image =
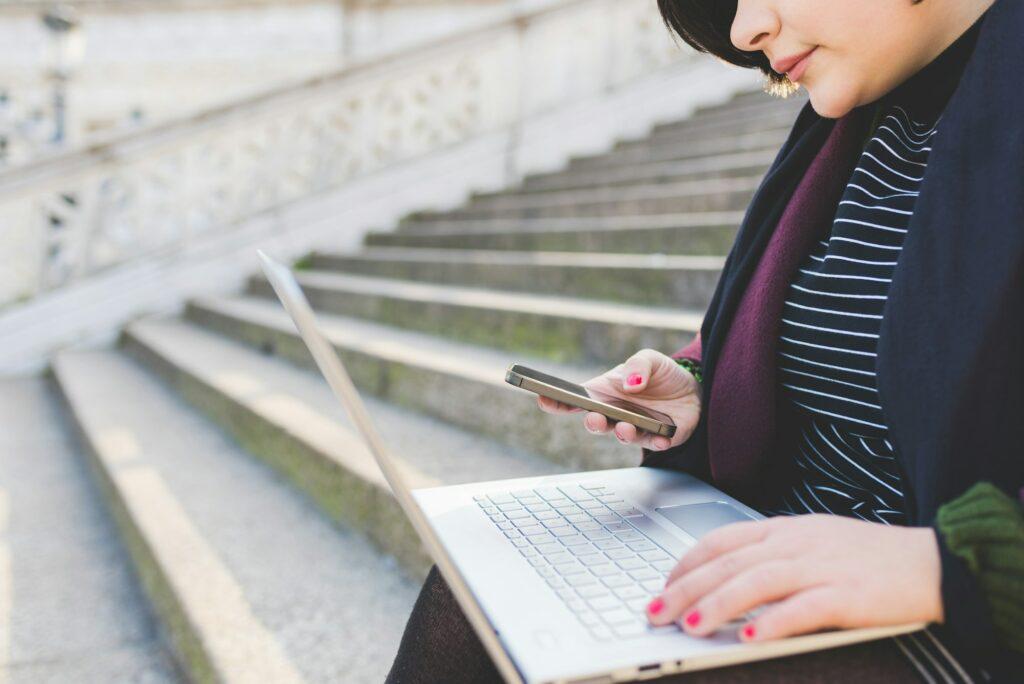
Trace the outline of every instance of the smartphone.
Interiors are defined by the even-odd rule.
[[[507,368],[505,380],[510,384],[569,405],[602,414],[613,424],[619,421],[625,421],[644,431],[671,438],[675,434],[676,427],[670,417],[664,414],[594,390],[588,390],[582,386],[519,364],[512,364]]]

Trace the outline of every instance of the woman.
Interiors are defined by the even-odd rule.
[[[586,385],[668,413],[679,428],[671,440],[586,412],[585,427],[642,446],[644,466],[679,469],[705,479],[771,517],[716,528],[684,555],[646,611],[655,626],[677,621],[689,634],[706,635],[755,607],[771,603],[739,631],[743,640],[774,639],[830,627],[855,627],[925,621],[930,627],[918,633],[827,651],[679,676],[680,681],[1020,681],[1024,670],[1024,515],[1016,498],[1024,482],[1024,129],[1024,97],[1017,92],[1017,71],[1023,62],[1024,5],[1016,0],[659,0],[665,23],[694,47],[766,74],[777,93],[804,86],[810,97],[747,212],[696,340],[670,356],[646,348]],[[484,681],[496,675],[435,571],[416,605],[391,676],[391,681]],[[541,409],[559,414],[580,411],[539,397]]]

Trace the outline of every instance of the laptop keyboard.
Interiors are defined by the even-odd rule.
[[[677,561],[629,522],[646,517],[644,513],[604,486],[584,484],[487,494],[473,497],[479,506],[597,640],[632,638],[665,630],[679,631],[679,626],[652,627],[646,619],[646,606],[652,597],[662,591],[665,579]]]

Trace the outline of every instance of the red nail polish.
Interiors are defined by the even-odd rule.
[[[743,633],[746,638],[751,639],[755,636],[755,629],[753,624],[747,624],[743,629]]]
[[[627,378],[627,384],[633,386],[641,384],[643,380],[642,376],[634,373]]]
[[[662,611],[664,607],[664,601],[660,598],[655,598],[648,604],[647,609],[652,615],[656,615]]]
[[[698,610],[694,610],[685,617],[685,620],[688,625],[692,627],[697,625],[700,621],[701,616]]]

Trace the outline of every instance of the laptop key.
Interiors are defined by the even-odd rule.
[[[553,542],[555,541],[555,537],[545,532],[541,534],[527,535],[526,537],[532,544],[536,545]]]
[[[615,574],[619,574],[619,569],[614,565],[610,563],[606,563],[600,565],[592,566],[589,568],[592,574],[598,577],[602,577]]]
[[[614,549],[623,549],[622,543],[612,537],[608,539],[600,540],[594,542],[595,546],[607,552]]]
[[[667,559],[671,559],[668,555],[659,549],[657,550],[640,552],[639,555],[643,560],[650,562],[658,561]]]
[[[612,626],[612,630],[617,638],[630,638],[640,636],[648,633],[646,628],[642,623],[634,622],[629,623],[617,624]]]
[[[612,589],[619,588],[626,586],[633,586],[633,581],[623,575],[611,575],[602,578],[601,580],[602,584]]]
[[[585,601],[576,597],[565,600],[565,605],[572,611],[577,614],[589,611],[589,609]]]
[[[638,558],[634,557],[619,559],[616,563],[619,567],[625,570],[633,570],[647,567],[646,563]]]
[[[635,613],[637,613],[646,615],[648,605],[651,598],[646,596],[641,598],[627,599],[626,604],[627,608]]]
[[[645,539],[640,533],[632,529],[625,530],[616,532],[615,533],[616,538],[624,542],[635,541]]]
[[[576,535],[560,536],[559,541],[569,549],[571,553],[578,554],[585,553],[591,550],[597,550],[583,535],[575,534]]]
[[[534,547],[542,554],[548,554],[559,553],[562,549],[561,545],[554,543],[549,543],[545,544],[539,544]]]
[[[496,505],[501,504],[506,504],[514,502],[514,498],[509,494],[493,494],[489,496],[491,502]]]
[[[520,548],[519,550],[522,555],[526,557],[533,557],[538,555],[536,548],[528,544],[525,546]]]
[[[563,494],[555,487],[544,487],[533,490],[533,494],[545,500],[559,499],[564,498]]]
[[[591,575],[586,573],[577,574],[569,575],[564,578],[569,585],[575,587],[584,587],[597,584],[597,579]]]
[[[653,550],[657,548],[653,543],[645,539],[627,542],[626,545],[631,550],[638,552],[642,551]]]
[[[546,582],[554,589],[564,589],[569,587],[563,578],[556,576],[552,577],[545,578]]]
[[[665,587],[664,581],[660,579],[654,579],[642,581],[640,585],[642,589],[652,594],[660,593]]]
[[[530,512],[521,509],[516,511],[510,511],[505,513],[505,517],[512,520],[527,518],[532,520],[534,518]]]
[[[594,583],[577,587],[576,592],[580,598],[588,600],[595,597],[604,596],[609,594],[609,590],[604,586]]]
[[[665,574],[669,573],[675,566],[676,562],[669,559],[666,559],[653,562],[652,565],[656,570]]]
[[[613,548],[604,551],[606,555],[613,560],[617,560],[635,557],[636,553],[631,550],[623,547],[618,548]],[[600,541],[595,545],[600,546]]]
[[[611,537],[611,535],[603,530],[597,531],[589,531],[583,532],[583,536],[590,540],[598,540],[607,539]]]
[[[604,595],[586,599],[591,608],[599,612],[611,610],[620,609],[622,605],[618,599],[610,595]]]
[[[544,528],[538,525],[526,525],[518,528],[518,533],[525,536],[536,535],[541,534],[545,532]],[[511,535],[512,537],[517,536],[515,535]]]
[[[634,584],[620,587],[613,588],[613,593],[621,599],[625,600],[646,598],[645,592]]]
[[[586,570],[582,565],[574,561],[566,563],[561,563],[554,566],[555,570],[561,575],[563,576],[585,572]]]
[[[524,538],[520,537],[520,538],[511,539],[512,544],[517,547],[521,548],[530,546],[529,542]]]
[[[575,527],[582,532],[598,530],[602,529],[601,525],[593,521],[588,520],[586,521],[574,523]]]
[[[592,494],[578,485],[567,485],[559,487],[559,488],[565,496],[567,498],[574,501],[581,501],[590,500],[594,497]]]
[[[628,573],[634,580],[641,581],[660,577],[659,573],[650,568],[644,568],[632,571]]]
[[[591,611],[587,611],[583,612],[578,612],[577,615],[578,619],[586,626],[590,627],[602,624],[601,618],[595,613]]]
[[[612,625],[634,622],[634,615],[629,611],[621,607],[617,607],[617,608],[600,612],[600,616],[607,624]]]
[[[545,558],[553,565],[570,562],[574,559],[572,555],[565,551],[549,555],[545,555]]]

